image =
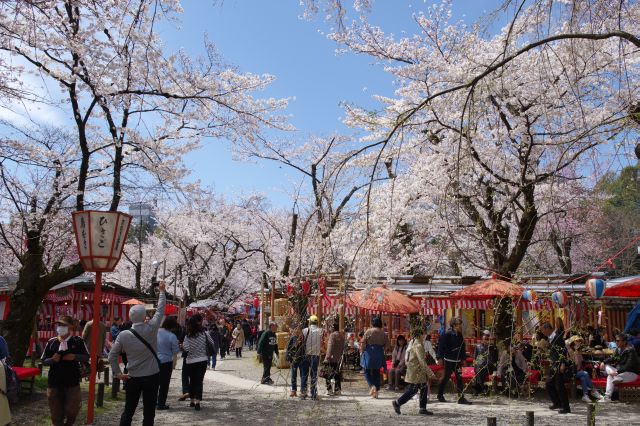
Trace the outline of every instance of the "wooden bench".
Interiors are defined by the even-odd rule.
[[[41,373],[39,368],[14,367],[12,367],[15,372],[17,377],[19,381],[23,382],[27,382],[30,384],[29,389],[29,394],[32,396],[35,382],[35,377],[40,375]]]

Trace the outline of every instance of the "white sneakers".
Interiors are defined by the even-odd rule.
[[[612,402],[610,397],[607,397],[606,395],[604,396],[603,396],[597,401],[603,403],[607,403]]]
[[[601,395],[598,391],[594,389],[592,392],[592,394],[595,398],[600,399],[604,398],[603,397],[603,395]]]
[[[583,395],[582,400],[583,401],[587,403],[591,403],[592,402],[588,395]]]

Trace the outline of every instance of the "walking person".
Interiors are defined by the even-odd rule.
[[[327,395],[341,395],[341,381],[342,377],[341,373],[342,359],[345,346],[345,335],[339,331],[339,323],[335,322],[334,321],[332,333],[329,335],[327,349],[324,362],[329,368],[329,373],[326,377]],[[332,379],[335,384],[332,390]]]
[[[114,376],[127,383],[125,406],[120,421],[120,426],[130,426],[141,395],[143,400],[143,426],[150,426],[154,423],[159,384],[160,361],[157,355],[157,341],[158,333],[165,310],[166,299],[164,282],[160,282],[158,287],[159,291],[158,306],[153,317],[146,323],[146,310],[144,305],[135,305],[130,309],[129,316],[132,323],[131,329],[120,332],[110,352],[108,357]],[[121,373],[118,359],[122,351],[127,352],[128,366],[128,374]]]
[[[293,332],[288,342],[285,354],[287,360],[290,364],[291,376],[291,388],[290,397],[297,397],[297,382],[298,370],[301,374],[300,366],[304,359],[305,355],[305,348],[306,344],[300,327],[296,327]]]
[[[208,343],[213,347],[213,343],[204,329],[200,318],[197,315],[190,318],[188,322],[187,331],[183,344],[183,348],[188,354],[186,360],[186,364],[189,377],[189,396],[191,400],[190,405],[197,411],[201,410],[200,402],[202,401],[203,389],[203,382],[207,367],[209,357],[207,349]]]
[[[303,329],[303,334],[305,341],[305,358],[301,366],[301,396],[303,399],[307,397],[307,384],[310,378],[310,393],[313,400],[318,400],[317,389],[317,378],[323,335],[323,330],[318,325],[319,320],[316,315],[309,316],[309,327]]]
[[[416,327],[412,333],[412,340],[406,348],[405,362],[407,367],[405,381],[408,385],[403,395],[391,402],[396,413],[401,414],[400,407],[411,399],[415,395],[419,392],[419,413],[423,415],[433,415],[433,412],[427,410],[428,390],[428,383],[435,375],[426,362],[426,353],[424,349],[424,332],[422,328]]]
[[[174,332],[178,326],[176,319],[173,317],[167,317],[158,332],[157,343],[157,352],[160,363],[160,372],[157,405],[157,410],[167,410],[171,408],[166,405],[167,398],[172,372],[176,365],[177,361],[177,355],[180,351],[178,340]]]
[[[380,369],[386,364],[385,357],[385,349],[390,346],[389,340],[382,328],[383,325],[380,317],[377,316],[372,319],[372,327],[366,330],[360,343],[361,364],[364,369],[364,375],[370,390],[370,395],[374,398],[378,398],[378,394],[380,389],[381,384]]]
[[[250,325],[247,319],[246,318],[242,320],[241,325],[244,334],[245,344],[249,346],[250,346]]]
[[[227,354],[227,348],[229,344],[229,332],[226,326],[224,317],[219,320],[218,332],[219,330],[220,346],[220,354],[221,360],[224,359]]]
[[[389,390],[397,391],[399,388],[400,378],[405,375],[407,367],[405,362],[407,346],[406,338],[402,335],[398,335],[396,339],[396,344],[394,347],[392,354],[392,367],[389,373]]]
[[[209,333],[209,337],[213,344],[213,353],[210,357],[210,367],[215,371],[218,352],[220,348],[220,337],[219,330],[215,322],[210,328]]]
[[[472,403],[465,399],[463,391],[462,372],[462,364],[466,358],[464,339],[462,333],[462,320],[459,318],[452,318],[450,322],[450,329],[445,333],[440,336],[437,350],[438,364],[444,366],[444,376],[439,386],[437,398],[439,402],[446,402],[444,395],[444,391],[452,372],[455,374],[458,397],[458,404],[470,405]]]
[[[571,412],[567,393],[565,386],[565,373],[568,373],[568,355],[564,339],[564,328],[558,327],[554,332],[550,323],[546,322],[542,325],[541,332],[548,337],[550,342],[550,375],[546,383],[546,390],[553,404],[549,408],[552,410],[557,410],[561,414],[566,414]]]
[[[249,337],[250,335],[249,344],[249,350],[253,350],[253,348],[257,341],[257,326],[255,322],[256,321],[252,321],[250,325],[250,332]]]
[[[241,323],[237,323],[236,327],[232,333],[232,341],[234,342],[234,346],[237,359],[242,357],[242,349],[244,345],[245,341],[245,335]]]
[[[270,376],[270,372],[274,355],[278,357],[278,349],[276,333],[277,329],[277,325],[275,322],[271,322],[267,331],[263,332],[261,335],[257,345],[257,353],[258,361],[263,363],[263,373],[261,383],[262,384],[272,385],[274,383]]]
[[[80,362],[89,362],[89,356],[84,341],[78,336],[72,336],[75,325],[74,320],[68,316],[61,316],[56,322],[56,329],[58,336],[53,338],[48,341],[41,357],[43,364],[49,366],[49,370],[47,382],[47,395],[52,424],[56,426],[73,425],[80,410],[81,401],[80,378],[81,380]]]

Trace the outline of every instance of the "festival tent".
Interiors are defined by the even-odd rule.
[[[133,298],[131,298],[121,303],[124,305],[145,305],[145,303],[137,299]]]
[[[420,310],[420,305],[415,301],[409,297],[397,291],[391,289],[385,286],[380,286],[359,291],[352,293],[347,299],[347,303],[362,309],[378,313],[405,314],[418,313]]]
[[[603,297],[615,297],[633,299],[640,299],[640,277],[636,278],[622,282],[606,289],[604,293]]]
[[[628,333],[633,328],[640,329],[640,301],[629,314],[627,318],[627,321],[624,329],[624,333]]]
[[[495,278],[492,278],[466,287],[460,290],[454,292],[449,296],[454,299],[483,300],[506,297],[520,297],[525,289],[521,286],[507,281],[500,280]]]

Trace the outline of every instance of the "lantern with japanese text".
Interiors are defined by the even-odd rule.
[[[525,290],[522,294],[522,299],[526,301],[531,303],[535,303],[537,300],[537,295],[535,291],[533,290]]]
[[[602,297],[606,288],[605,281],[601,279],[593,278],[587,280],[585,285],[587,293],[594,299],[598,299]]]
[[[114,270],[120,259],[126,239],[132,216],[119,212],[87,211],[73,212],[73,227],[76,238],[78,253],[81,262],[86,272],[110,272]]]
[[[87,210],[72,212],[72,222],[80,261],[86,272],[96,272],[93,308],[94,322],[100,322],[101,302],[102,272],[112,272],[119,262],[127,236],[132,216],[120,212]],[[99,327],[93,327],[91,333],[89,389],[87,408],[87,424],[93,423],[98,351],[97,343]]]
[[[311,285],[309,281],[305,280],[301,282],[301,287],[303,295],[306,296],[310,293],[311,287]]]
[[[552,294],[552,302],[560,307],[564,307],[568,301],[568,297],[565,291],[560,290],[553,293]]]

